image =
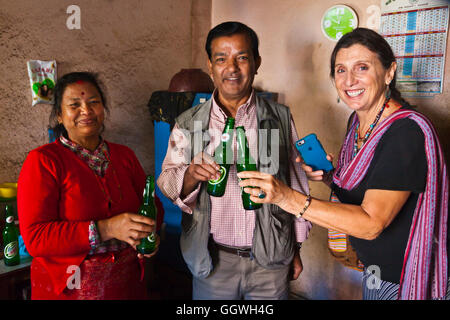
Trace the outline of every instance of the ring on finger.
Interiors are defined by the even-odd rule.
[[[266,194],[264,190],[262,189],[261,188],[258,194],[258,198],[263,199],[266,197]]]

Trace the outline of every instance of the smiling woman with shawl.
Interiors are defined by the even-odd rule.
[[[448,259],[447,255],[448,179],[445,161],[437,135],[430,121],[424,116],[411,108],[395,87],[397,65],[392,50],[383,37],[370,29],[358,28],[342,37],[338,42],[331,56],[331,75],[341,100],[354,111],[349,120],[347,133],[334,171],[326,177],[322,171],[313,171],[308,165],[302,165],[310,180],[323,181],[331,187],[335,201],[330,202],[314,199],[291,189],[270,175],[258,172],[241,172],[238,177],[247,179],[240,182],[245,191],[253,195],[251,199],[256,202],[272,203],[297,216],[329,229],[349,235],[350,242],[364,266],[363,285],[363,299],[448,299]],[[257,198],[262,189],[266,195],[263,199]],[[372,274],[372,270],[379,270],[378,274]]]

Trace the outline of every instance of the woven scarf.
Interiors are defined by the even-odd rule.
[[[60,137],[60,141],[63,145],[71,150],[84,162],[99,176],[103,177],[109,165],[109,153],[107,145],[104,140],[100,136],[100,142],[96,149],[93,151],[86,149],[80,145],[68,139],[61,135]]]
[[[447,229],[448,207],[448,189],[449,183],[444,156],[435,131],[429,120],[419,113],[414,111],[400,109],[392,114],[377,127],[355,157],[352,159],[356,124],[358,124],[358,117],[354,117],[339,156],[337,166],[333,178],[334,183],[341,188],[351,190],[358,186],[366,174],[374,155],[377,144],[394,121],[404,118],[408,118],[416,122],[424,133],[426,158],[428,167],[425,191],[419,195],[413,218],[405,253],[400,282],[398,298],[402,300],[445,299],[447,282]]]

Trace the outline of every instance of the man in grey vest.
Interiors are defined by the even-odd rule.
[[[297,279],[303,268],[300,256],[301,243],[308,237],[311,223],[287,213],[274,205],[264,205],[259,209],[246,211],[243,207],[235,162],[231,165],[224,197],[210,197],[206,190],[208,180],[217,179],[220,167],[211,156],[220,139],[227,117],[235,117],[235,127],[244,125],[251,154],[257,163],[258,170],[269,173],[299,191],[309,194],[306,175],[295,162],[296,154],[294,142],[298,140],[296,129],[288,107],[258,96],[252,86],[254,78],[261,63],[258,47],[259,43],[256,33],[250,27],[238,22],[225,22],[215,27],[209,32],[205,46],[208,56],[208,68],[215,85],[212,98],[206,102],[186,111],[178,117],[170,138],[168,150],[157,183],[162,192],[182,209],[182,231],[180,244],[183,257],[193,275],[193,299],[288,299],[289,281]],[[264,198],[264,190],[260,190],[260,195]]]

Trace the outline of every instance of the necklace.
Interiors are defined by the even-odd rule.
[[[387,98],[384,103],[382,107],[375,118],[375,119],[371,125],[370,125],[362,139],[359,138],[359,125],[360,125],[359,121],[355,129],[354,144],[354,151],[353,156],[357,156],[356,155],[360,149],[359,147],[358,149],[358,140],[362,140],[362,142],[361,149],[370,136],[374,128],[377,124],[380,119],[382,114],[390,99],[388,98]]]

